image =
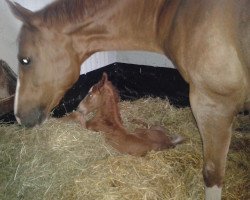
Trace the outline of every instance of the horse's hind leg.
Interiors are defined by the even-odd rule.
[[[203,175],[206,187],[206,200],[221,200],[221,194],[223,179],[225,173],[226,159],[231,139],[232,124],[236,109],[236,104],[232,98],[228,96],[221,96],[217,94],[211,94],[201,90],[197,91],[191,85],[190,90],[190,101],[193,113],[196,119],[197,123],[203,142],[204,163],[203,170]]]

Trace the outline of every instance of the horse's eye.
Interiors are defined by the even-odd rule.
[[[22,65],[29,65],[30,63],[30,58],[26,57],[22,58],[20,58],[19,61]]]

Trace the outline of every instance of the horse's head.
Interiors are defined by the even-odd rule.
[[[75,83],[79,76],[80,70],[80,62],[78,57],[73,48],[70,37],[64,34],[60,34],[52,27],[45,26],[40,15],[32,12],[22,7],[18,4],[6,0],[15,16],[23,22],[19,38],[19,51],[18,55],[19,65],[19,74],[17,84],[14,110],[17,121],[21,124],[30,127],[34,126],[41,123],[46,119],[50,112],[59,102],[67,90]]]
[[[102,78],[100,81],[90,88],[89,92],[88,93],[85,98],[81,101],[78,107],[78,111],[82,113],[84,114],[82,115],[86,115],[91,112],[98,109],[99,108],[105,105],[103,105],[106,100],[107,96],[109,92],[106,85],[109,83],[108,78],[106,73],[103,73]]]

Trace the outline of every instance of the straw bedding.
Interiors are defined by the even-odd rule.
[[[106,144],[101,134],[85,130],[75,123],[62,123],[55,119],[51,119],[41,126],[31,129],[26,129],[16,125],[0,124],[0,199],[22,199],[26,200],[53,199],[121,200],[125,199],[134,200],[159,200],[163,199],[172,200],[186,200],[203,199],[203,181],[201,173],[202,165],[202,143],[193,117],[190,108],[175,108],[169,105],[167,100],[147,98],[131,102],[127,101],[120,104],[124,124],[131,130],[139,126],[130,122],[130,119],[140,119],[151,125],[156,124],[164,125],[171,134],[179,134],[186,137],[186,142],[173,149],[157,152],[150,152],[144,157],[135,157],[119,153]],[[250,198],[249,194],[250,182],[249,174],[250,132],[249,116],[238,116],[234,124],[234,132],[228,158],[226,174],[226,184],[223,190],[223,199],[245,200]]]

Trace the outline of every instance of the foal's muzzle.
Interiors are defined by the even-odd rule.
[[[16,115],[15,116],[19,124],[24,125],[26,127],[33,127],[40,124],[46,119],[46,115],[41,107],[40,108],[38,107],[39,108],[34,108],[28,112],[23,113],[21,112],[16,113]]]

